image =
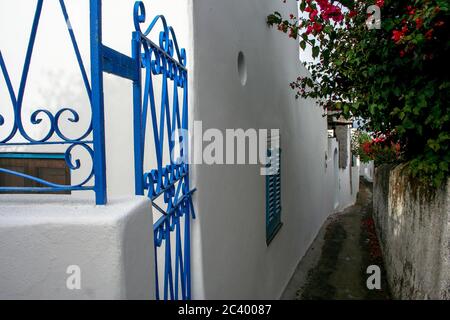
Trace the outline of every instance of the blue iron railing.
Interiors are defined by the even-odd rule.
[[[47,131],[39,138],[33,138],[25,128],[22,116],[22,110],[26,85],[30,66],[44,2],[43,0],[38,0],[35,11],[19,87],[17,91],[13,88],[6,63],[0,49],[0,67],[10,97],[14,120],[11,131],[0,141],[0,147],[11,146],[66,145],[65,160],[70,170],[78,170],[81,166],[80,160],[73,157],[74,148],[82,148],[86,150],[93,163],[92,169],[83,180],[75,185],[60,185],[16,171],[0,168],[0,173],[16,176],[39,183],[43,187],[0,187],[0,192],[28,191],[33,192],[46,192],[84,190],[93,190],[96,195],[96,204],[106,204],[106,191],[103,104],[102,97],[101,70],[97,61],[99,59],[98,48],[101,43],[99,36],[101,32],[98,14],[101,0],[95,1],[91,0],[91,30],[92,66],[91,70],[92,88],[87,75],[74,32],[70,25],[68,12],[63,0],[59,0],[62,15],[67,22],[67,28],[74,52],[84,84],[87,95],[91,103],[92,115],[88,129],[74,138],[70,138],[61,131],[61,115],[68,115],[68,121],[77,124],[80,120],[80,114],[72,107],[65,107],[56,112],[40,107],[31,113],[30,124],[34,126],[42,125],[45,120],[49,125]],[[0,127],[5,125],[5,120],[0,111]],[[89,185],[94,176],[95,182]]]
[[[68,25],[68,31],[90,103],[92,113],[89,129],[76,139],[71,139],[65,136],[60,129],[61,114],[70,113],[69,122],[78,123],[81,118],[74,108],[64,108],[53,114],[49,110],[40,108],[31,114],[31,124],[39,125],[45,116],[50,123],[50,129],[42,139],[33,139],[26,131],[22,123],[22,103],[29,69],[43,5],[43,0],[38,0],[18,93],[14,91],[6,64],[0,50],[0,65],[9,93],[14,113],[14,127],[7,137],[0,141],[0,146],[23,145],[31,146],[56,144],[67,145],[64,158],[70,170],[78,170],[81,165],[80,160],[72,158],[72,152],[75,147],[81,147],[87,150],[93,162],[93,167],[88,177],[80,184],[68,186],[55,184],[32,176],[6,169],[0,168],[0,173],[18,176],[40,183],[45,187],[22,188],[0,187],[0,192],[24,191],[37,192],[47,192],[75,190],[95,190],[97,204],[106,204],[105,144],[103,86],[103,71],[133,81],[135,172],[135,186],[137,195],[143,195],[146,190],[153,208],[161,214],[154,225],[154,242],[156,273],[156,299],[191,299],[190,236],[190,219],[195,216],[192,199],[192,195],[195,189],[190,189],[188,157],[188,72],[186,66],[186,51],[179,48],[173,28],[168,26],[164,16],[157,15],[143,33],[140,27],[146,20],[144,3],[137,1],[134,8],[134,18],[135,30],[132,35],[132,57],[129,57],[102,44],[102,0],[90,0],[90,34],[91,84],[88,79],[67,10],[63,0],[59,0],[61,11]],[[147,121],[150,116],[152,122],[157,168],[144,173],[144,161]],[[157,76],[162,84],[160,103],[157,107],[153,82]],[[159,283],[158,254],[161,248],[164,258],[163,283]],[[155,31],[157,25],[162,27],[159,36],[159,46],[149,39],[151,33]],[[184,146],[177,154],[175,150],[175,140]],[[170,160],[165,162],[164,149],[168,149]],[[173,92],[169,100],[169,81],[173,86]],[[4,125],[4,119],[0,113],[0,126]],[[16,142],[16,137],[21,137],[26,141]],[[164,142],[165,129],[169,138]],[[93,187],[88,184],[95,177]],[[171,241],[175,241],[175,248],[171,246]],[[159,118],[156,116],[159,107]],[[163,292],[161,296],[160,284]]]
[[[179,48],[173,27],[169,27],[164,16],[159,15],[154,18],[145,31],[141,30],[141,24],[145,23],[146,17],[144,3],[137,1],[134,8],[134,22],[136,30],[133,34],[133,57],[144,71],[144,87],[142,87],[141,74],[134,84],[134,106],[136,193],[142,195],[146,190],[153,207],[160,215],[154,226],[155,250],[155,259],[158,259],[159,250],[164,250],[164,263],[162,291],[161,296],[158,264],[156,260],[156,299],[191,299],[190,244],[190,218],[195,216],[192,200],[192,193],[196,190],[191,190],[189,181],[188,146],[188,73],[186,66],[186,51]],[[146,139],[147,119],[150,112],[157,165],[155,169],[144,173],[144,153]],[[155,92],[154,83],[156,77],[162,82],[161,93],[161,100],[159,104],[155,101]],[[159,46],[150,40],[150,34],[159,31]],[[175,142],[180,143],[183,147],[176,152]],[[170,94],[169,81],[174,88]],[[172,241],[175,241],[175,250],[172,250]],[[167,142],[163,140],[167,132]],[[164,158],[164,149],[168,154]],[[160,30],[155,26],[161,26]]]

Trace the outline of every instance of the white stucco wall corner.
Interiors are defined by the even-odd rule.
[[[338,169],[336,179],[331,168],[325,171],[325,154],[327,150],[327,123],[321,108],[311,99],[295,99],[295,93],[288,85],[299,76],[309,74],[299,60],[299,44],[273,28],[267,26],[265,17],[276,10],[286,15],[297,10],[297,1],[280,2],[268,0],[193,0],[194,66],[190,79],[194,82],[190,94],[195,120],[202,120],[204,130],[211,128],[222,130],[235,128],[280,129],[282,156],[282,228],[270,245],[266,246],[265,205],[265,181],[256,166],[193,165],[193,186],[199,188],[194,200],[199,217],[192,223],[201,232],[193,233],[193,245],[198,242],[198,247],[192,251],[193,264],[202,263],[202,284],[194,283],[204,292],[196,298],[221,299],[275,299],[279,298],[301,258],[309,247],[326,218],[334,211],[332,200],[335,193],[337,198],[350,194],[350,169],[341,174]],[[247,72],[247,82],[243,85],[239,76],[239,52],[244,52]],[[348,187],[342,193],[333,189],[339,178]]]
[[[7,299],[154,299],[153,220],[149,213],[150,203],[145,197],[112,198],[107,206],[96,206],[82,198],[77,199],[69,196],[1,195],[0,203],[0,298]],[[71,266],[79,267],[81,289],[70,289],[67,285]]]
[[[321,108],[311,99],[296,99],[289,83],[309,73],[300,61],[298,43],[266,24],[266,16],[276,10],[286,15],[297,10],[297,1],[249,0],[145,0],[148,22],[158,13],[166,16],[168,24],[174,27],[180,47],[186,49],[188,57],[190,129],[196,119],[202,121],[204,129],[213,128],[223,130],[229,128],[280,129],[282,149],[282,228],[270,245],[266,246],[265,203],[265,181],[256,166],[219,166],[191,165],[190,184],[197,189],[193,199],[197,218],[191,222],[191,242],[192,298],[197,299],[273,299],[279,296],[328,215],[350,203],[350,172],[333,168],[331,147],[338,147],[336,140],[327,139],[327,124]],[[105,73],[104,79],[107,176],[109,204],[103,207],[93,205],[93,193],[77,192],[70,198],[63,196],[0,196],[0,297],[68,299],[96,299],[153,298],[153,234],[151,207],[146,197],[134,197],[132,84],[128,81]],[[52,26],[63,22],[58,12],[58,3],[45,2],[45,24],[40,29],[32,66],[58,70],[67,76],[78,75],[78,70],[69,64],[67,57],[73,57],[73,51],[54,50],[42,40],[60,38],[52,35],[64,32],[65,45],[68,41],[66,29]],[[103,3],[103,44],[128,55],[130,51],[133,0],[111,1]],[[36,68],[27,85],[27,98],[33,107],[37,101],[43,105],[64,105],[69,89],[83,90],[81,81],[55,87],[54,94],[41,97],[31,88],[41,84],[52,84],[60,80],[53,74],[40,74]],[[83,59],[89,71],[89,43],[88,2],[67,0]],[[15,51],[9,51],[7,59],[11,66],[22,66],[29,29],[25,23],[16,34],[7,33],[1,40]],[[82,271],[82,291],[69,291],[65,287],[67,265],[79,263]],[[147,127],[145,170],[156,168],[156,163],[151,128]],[[32,15],[34,8],[28,5],[28,0],[1,3],[9,12],[20,2],[22,14]],[[247,77],[245,85],[241,83],[238,70],[238,52],[245,54]],[[18,25],[16,15],[3,14],[0,25]],[[72,180],[78,180],[89,168],[84,168],[72,173]],[[10,72],[14,82],[20,81],[20,67]],[[78,107],[88,103],[75,94],[73,104]],[[155,81],[155,100],[159,100],[161,81]],[[89,113],[81,112],[80,117],[89,119]],[[54,152],[53,146],[41,152]],[[17,39],[23,40],[23,45],[17,46]],[[327,169],[324,155],[328,151]],[[161,267],[165,259],[158,259]]]

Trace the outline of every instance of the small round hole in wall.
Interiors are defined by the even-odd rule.
[[[245,86],[247,81],[247,67],[244,54],[241,50],[238,55],[238,72],[241,84],[243,85],[241,86]]]

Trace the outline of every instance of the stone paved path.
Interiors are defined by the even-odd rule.
[[[361,182],[357,203],[344,211],[333,215],[327,220],[297,269],[281,299],[301,299],[305,300],[316,299],[390,299],[380,251],[372,219],[372,198],[371,183]],[[381,290],[368,290],[366,283],[369,276],[366,272],[369,265],[379,265],[382,271],[381,278]]]

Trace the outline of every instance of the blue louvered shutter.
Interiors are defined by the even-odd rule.
[[[282,209],[281,202],[281,148],[275,149],[269,149],[267,153],[270,160],[268,167],[274,167],[279,169],[274,171],[272,175],[266,175],[266,241],[268,245],[271,242],[278,231],[282,225],[281,220],[281,213]]]

